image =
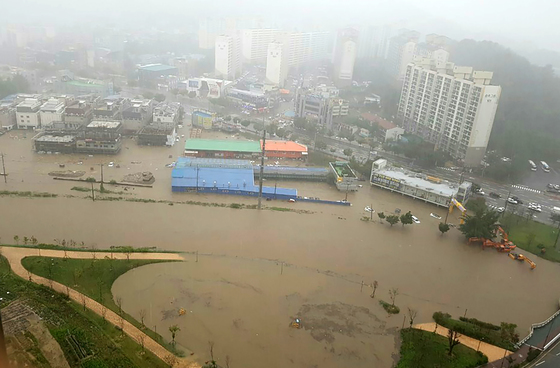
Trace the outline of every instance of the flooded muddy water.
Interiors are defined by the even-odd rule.
[[[207,340],[213,340],[222,358],[227,354],[242,367],[262,366],[269,356],[280,363],[273,366],[318,367],[347,367],[350,361],[357,367],[390,367],[396,348],[392,328],[401,326],[407,307],[419,310],[416,323],[429,322],[434,311],[442,310],[457,317],[464,314],[498,324],[502,321],[517,323],[522,337],[532,323],[542,321],[556,311],[560,294],[560,265],[531,256],[539,266],[533,271],[503,254],[467,245],[460,232],[453,229],[442,236],[436,227],[440,221],[428,216],[432,212],[446,215],[443,209],[365,185],[358,192],[347,195],[353,207],[272,201],[264,206],[288,207],[311,212],[303,213],[224,208],[179,204],[93,201],[83,198],[88,194],[69,190],[77,183],[56,181],[47,175],[63,161],[70,170],[88,169],[101,161],[121,162],[121,169],[106,168],[104,180],[117,179],[129,171],[152,171],[156,179],[153,188],[132,188],[126,196],[169,200],[256,204],[256,199],[230,196],[170,193],[170,170],[164,167],[169,154],[179,154],[182,148],[138,147],[134,141],[119,155],[106,158],[58,155],[37,155],[31,152],[29,140],[12,139],[6,136],[0,137],[0,149],[7,153],[8,184],[0,183],[0,189],[43,191],[61,194],[59,198],[30,198],[0,197],[0,238],[8,244],[13,237],[35,236],[40,242],[51,242],[55,239],[71,239],[101,248],[117,245],[128,245],[200,253],[199,263],[189,253],[187,262],[146,266],[124,275],[115,283],[114,292],[123,298],[124,310],[138,317],[139,308],[151,309],[151,321],[161,333],[172,323],[180,324],[179,342],[202,357],[207,353]],[[422,223],[407,226],[383,224],[361,221],[369,204],[378,212],[411,211]],[[324,183],[279,182],[282,186],[299,188],[300,194],[328,199],[343,199],[345,194]],[[390,317],[378,307],[377,298],[389,300],[388,291],[398,287],[397,305],[401,308],[401,315]],[[375,280],[379,282],[375,302],[360,290],[362,281],[369,285]],[[290,329],[291,318],[302,317],[303,330]],[[179,307],[188,309],[187,315],[180,318],[175,314]],[[283,276],[277,262],[285,262]],[[450,222],[458,223],[455,213],[450,216]]]

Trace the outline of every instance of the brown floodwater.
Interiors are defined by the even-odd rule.
[[[138,310],[151,308],[150,321],[162,332],[172,323],[180,324],[179,343],[201,356],[207,356],[207,341],[214,341],[221,360],[228,353],[237,366],[250,367],[262,366],[264,362],[280,362],[269,366],[292,365],[296,367],[347,367],[350,361],[357,367],[390,367],[396,347],[392,328],[401,326],[403,313],[409,307],[420,311],[415,322],[429,322],[434,311],[446,311],[457,317],[464,314],[494,323],[504,321],[517,323],[522,336],[532,323],[544,320],[558,308],[560,265],[531,256],[539,266],[534,271],[502,254],[468,245],[455,229],[442,236],[436,227],[439,221],[430,217],[430,211],[444,215],[444,210],[366,185],[357,192],[348,195],[353,207],[264,201],[264,205],[309,210],[311,214],[289,212],[246,210],[188,205],[95,201],[79,198],[26,198],[0,197],[0,236],[4,243],[15,235],[37,237],[40,241],[51,242],[55,239],[71,239],[100,247],[116,245],[154,246],[160,249],[201,253],[197,264],[191,254],[186,263],[149,265],[123,275],[114,285],[115,294],[123,297],[124,309],[138,317]],[[29,139],[12,139],[6,135],[0,138],[0,150],[7,153],[8,184],[0,183],[0,189],[41,191],[84,197],[84,193],[69,190],[76,183],[55,181],[47,175],[63,161],[68,169],[89,171],[95,162],[120,161],[121,169],[105,168],[105,180],[120,180],[125,173],[150,170],[156,177],[155,187],[130,190],[128,197],[254,204],[256,199],[227,196],[171,193],[168,154],[180,154],[180,147],[137,147],[134,141],[128,142],[120,155],[106,158],[58,155],[38,155],[31,152]],[[399,208],[404,212],[411,210],[422,223],[404,227],[360,221],[366,205],[387,213]],[[361,280],[370,285],[375,280],[379,282],[376,298],[388,299],[388,289],[398,287],[397,305],[401,307],[401,315],[388,317],[367,294],[367,287],[360,293]],[[277,184],[297,188],[301,194],[330,199],[343,199],[344,194],[323,183],[280,182]],[[304,329],[296,330],[288,327],[291,318],[302,317]],[[178,318],[176,313],[177,308],[186,308],[188,315]],[[277,261],[287,263],[282,276]],[[458,223],[454,212],[450,222]]]

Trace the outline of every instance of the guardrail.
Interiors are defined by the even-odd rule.
[[[544,326],[550,322],[559,315],[560,315],[560,308],[559,310],[546,320],[542,322],[533,324],[531,325],[531,329],[529,334],[523,339],[515,345],[515,348],[518,349],[527,341],[533,336],[534,331],[536,328],[540,328]],[[558,335],[541,350],[546,350],[550,345],[553,342],[560,337],[560,335]]]

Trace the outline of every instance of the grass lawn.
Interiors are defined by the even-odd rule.
[[[557,262],[560,262],[560,252],[554,248],[554,244],[558,231],[556,227],[530,220],[529,221],[519,216],[511,214],[505,214],[501,220],[504,228],[508,234],[510,240],[520,248],[536,254],[545,259]],[[546,252],[543,254],[538,246],[541,244],[545,246]]]
[[[476,367],[487,362],[486,356],[462,345],[458,345],[454,347],[452,356],[448,356],[448,342],[447,338],[430,332],[413,329],[405,329],[401,331],[402,344],[400,351],[400,360],[396,368],[432,368],[436,367],[443,368],[469,368]]]
[[[95,260],[87,259],[50,258],[33,256],[24,258],[22,262],[23,266],[33,273],[43,277],[48,278],[70,287],[92,298],[118,314],[121,312],[115,302],[111,290],[112,284],[119,276],[134,268],[144,265],[170,261],[156,260],[129,260],[99,259]],[[165,341],[159,334],[144,326],[133,317],[123,311],[122,314],[125,319],[142,330],[148,335],[171,351],[176,352],[173,346]]]
[[[112,325],[88,310],[84,311],[80,305],[68,299],[65,295],[54,292],[48,288],[25,280],[12,273],[6,260],[0,256],[0,290],[11,292],[3,295],[3,299],[0,305],[2,307],[17,299],[22,299],[40,316],[52,335],[60,345],[71,368],[126,368],[130,367],[147,368],[163,368],[168,366],[151,353],[147,351],[143,352],[141,346],[127,336],[123,334]]]

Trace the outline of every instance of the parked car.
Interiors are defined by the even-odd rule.
[[[412,215],[412,221],[416,224],[420,224],[420,221],[416,216]]]
[[[532,202],[534,203],[529,203],[528,208],[529,209],[538,212],[542,212],[542,208],[540,204],[536,203]]]
[[[518,200],[514,199],[516,198],[511,197],[510,196],[507,200],[508,203],[513,204],[518,204]]]
[[[495,198],[501,198],[501,195],[495,192],[490,192],[489,195],[490,197]]]
[[[114,162],[109,162],[108,167],[114,167]]]
[[[430,216],[436,219],[438,219],[438,220],[442,218],[440,215],[434,213],[430,213]]]

